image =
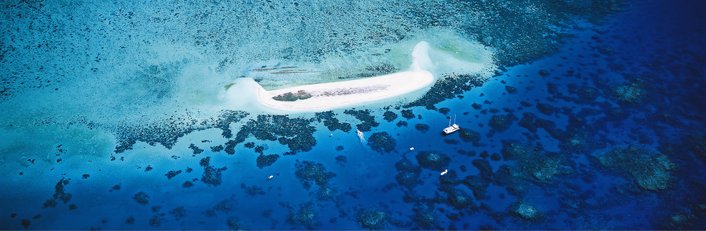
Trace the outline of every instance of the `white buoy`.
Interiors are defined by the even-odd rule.
[[[442,176],[448,173],[448,169],[445,169],[444,171],[439,174]]]
[[[409,150],[412,151],[415,149],[414,147],[410,147]]]
[[[269,180],[273,179],[274,177],[274,175],[270,175],[266,178]]]

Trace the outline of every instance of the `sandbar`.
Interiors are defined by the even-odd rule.
[[[384,75],[353,80],[304,85],[273,90],[266,90],[259,85],[255,86],[255,104],[268,111],[291,112],[316,112],[368,104],[385,100],[394,100],[410,93],[424,91],[435,81],[434,75],[426,69],[432,64],[428,54],[429,50],[429,44],[423,41],[417,44],[411,54],[412,64],[408,70]],[[241,94],[232,94],[232,97],[244,96]]]

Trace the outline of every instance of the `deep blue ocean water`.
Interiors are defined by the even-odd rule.
[[[380,124],[367,133],[386,132],[395,140],[394,151],[382,153],[372,150],[368,143],[359,141],[354,131],[329,131],[322,123],[314,123],[316,144],[312,150],[284,156],[288,149],[276,141],[258,140],[252,136],[236,146],[235,156],[209,148],[227,141],[217,128],[191,132],[180,138],[171,149],[138,141],[130,150],[120,153],[93,153],[83,150],[81,155],[71,153],[81,140],[93,140],[97,135],[51,138],[51,132],[38,136],[29,128],[20,141],[14,136],[3,143],[3,175],[0,202],[0,228],[7,229],[466,229],[706,229],[706,115],[706,102],[702,88],[706,85],[706,25],[701,17],[706,11],[706,2],[630,1],[622,9],[594,22],[577,19],[556,51],[527,63],[508,66],[482,85],[434,105],[451,111],[446,114],[420,107],[410,108],[416,116],[410,119],[399,117],[389,122],[383,119],[384,108],[371,109],[371,113]],[[477,142],[464,142],[460,133],[444,136],[438,134],[454,114],[463,129],[479,133]],[[38,159],[12,144],[52,140],[55,148],[36,155],[47,159]],[[258,168],[256,151],[243,146],[250,141],[265,148],[265,154],[279,154],[279,158],[270,166]],[[450,159],[439,168],[426,167],[419,158],[424,152],[439,153]],[[313,179],[327,181],[321,185],[303,180],[296,169],[308,164]],[[220,185],[205,184],[202,177],[206,171],[220,172]],[[23,126],[3,124],[3,132],[19,134]],[[361,122],[336,109],[342,121],[355,125]],[[404,186],[398,177],[411,173],[412,186]],[[192,144],[206,151],[196,154],[188,147]],[[429,125],[428,132],[415,128],[417,124]],[[399,167],[405,159],[412,166],[407,169]],[[493,126],[499,117],[510,120]],[[170,171],[181,171],[172,178],[166,176]],[[397,126],[398,121],[407,121],[408,126]],[[522,150],[512,152],[511,143]],[[399,115],[400,109],[389,109]]]

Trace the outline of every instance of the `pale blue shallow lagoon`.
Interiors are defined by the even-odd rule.
[[[379,0],[351,1],[116,1],[8,0],[0,3],[0,189],[0,229],[405,229],[706,229],[706,93],[706,45],[705,2],[602,0],[512,1],[452,0],[417,1]],[[373,103],[302,112],[264,110],[257,99],[263,92],[314,84],[366,79],[406,71],[414,64],[412,49],[422,41],[430,45],[426,70],[435,77],[432,84],[411,94]],[[312,95],[303,91],[275,97],[280,102],[307,102]],[[447,136],[441,133],[452,122],[462,129]],[[330,94],[354,94],[379,88],[363,88]]]

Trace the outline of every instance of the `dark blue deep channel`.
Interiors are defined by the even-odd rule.
[[[342,1],[244,1],[239,3],[170,1],[109,3],[69,1],[9,1],[2,1],[0,128],[0,229],[535,229],[706,229],[706,43],[706,1],[511,1],[507,3],[475,1],[365,1],[365,6]],[[497,68],[493,77],[482,81],[467,76],[438,83],[420,100],[408,104],[338,109],[317,114],[259,115],[237,107],[205,115],[190,112],[189,100],[173,100],[179,108],[170,110],[173,95],[190,94],[174,76],[202,75],[183,66],[207,62],[206,78],[192,82],[226,82],[242,77],[251,61],[265,68],[278,60],[325,65],[327,55],[343,56],[408,39],[428,28],[452,31],[494,49]],[[444,137],[440,132],[455,115],[462,130]],[[380,66],[357,78],[395,71],[400,67]],[[355,129],[363,131],[367,140],[360,142]],[[139,71],[120,71],[131,65]],[[289,24],[272,22],[284,17]]]

